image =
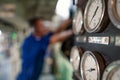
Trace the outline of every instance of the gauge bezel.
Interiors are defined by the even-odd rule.
[[[78,69],[76,71],[73,65],[72,66],[74,71],[75,76],[80,79],[81,78],[80,71],[80,67],[81,57],[83,54],[83,49],[82,48],[77,46],[73,46],[70,53],[70,61],[72,65],[71,58],[73,57],[71,57],[72,55],[71,54],[73,53],[71,53],[73,49],[77,49],[79,52],[79,57],[80,57]]]
[[[108,11],[109,17],[111,21],[114,25],[115,26],[119,29],[120,29],[120,17],[117,12],[116,7],[116,0],[109,0],[108,3]]]
[[[101,76],[104,70],[105,66],[105,61],[103,57],[97,52],[86,51],[83,55],[81,59],[80,69],[81,73],[81,78],[84,80],[86,80],[86,77],[84,71],[84,64],[85,60],[87,57],[88,56],[92,56],[96,63],[98,73],[97,71],[97,80],[101,80]]]
[[[90,6],[92,4],[92,0],[89,0],[86,6],[84,14],[84,26],[85,30],[89,33],[98,32],[100,32],[105,29],[103,28],[106,28],[106,24],[107,26],[109,19],[108,21],[107,7],[106,6],[107,0],[101,0],[102,2],[102,12],[101,17],[99,22],[96,26],[96,27],[93,28],[95,29],[90,29],[89,25],[87,21],[87,17]]]
[[[79,65],[80,65],[81,57],[82,56],[83,52],[82,48],[79,47],[78,46],[73,46],[70,53],[70,59],[72,58],[71,56],[72,56],[72,51],[73,51],[73,49],[77,49],[79,51],[79,57],[80,57]],[[79,72],[80,68],[78,67],[78,70],[75,70],[74,67],[73,68],[74,69],[74,72],[78,72],[78,73],[81,73]],[[71,60],[70,61],[72,63]],[[72,66],[74,66],[72,65]]]
[[[72,30],[73,28],[73,33],[76,35],[83,34],[84,33],[83,20],[83,12],[81,8],[78,8],[74,16],[73,21],[73,25]],[[81,28],[79,32],[76,32],[75,28],[79,26],[75,26],[76,24],[75,25],[76,21],[76,17],[80,14],[79,13],[82,15],[81,24],[82,25],[78,27],[82,27]]]
[[[120,60],[116,61],[115,61],[108,65],[105,70],[102,77],[102,80],[109,80],[110,77],[114,72],[115,71],[119,68],[120,68]]]

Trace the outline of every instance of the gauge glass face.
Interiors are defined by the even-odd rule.
[[[120,0],[116,0],[116,9],[119,17],[120,19]]]
[[[73,47],[71,51],[71,59],[70,60],[75,71],[77,71],[79,68],[79,64],[80,58],[79,51],[77,47]]]
[[[84,67],[83,65],[84,68],[83,73],[84,71],[83,75],[86,77],[83,79],[88,80],[97,80],[98,79],[97,76],[98,71],[97,66],[97,64],[94,58],[90,55],[88,55],[85,60],[84,63]]]
[[[103,0],[91,0],[91,3],[88,9],[87,14],[87,25],[88,25],[90,29],[92,29],[96,28],[96,27],[99,23],[100,22],[103,10],[103,3],[102,5],[103,1],[102,3]]]
[[[110,73],[109,78],[108,76],[107,80],[120,80],[120,68],[116,68],[118,69],[113,69]]]
[[[78,34],[81,30],[83,21],[82,14],[82,13],[79,9],[78,13],[76,13],[74,21],[74,32]]]

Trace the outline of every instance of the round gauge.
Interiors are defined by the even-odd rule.
[[[75,72],[78,72],[79,70],[79,66],[81,57],[83,52],[81,48],[76,46],[74,46],[71,50],[70,61],[72,65]]]
[[[120,61],[116,61],[114,62],[109,65],[108,66],[105,70],[104,74],[103,75],[102,80],[120,80]]]
[[[115,26],[120,29],[120,0],[109,0],[108,5],[108,11],[110,19]]]
[[[77,9],[79,10],[75,13],[73,21],[73,30],[74,34],[78,35],[76,34],[82,34],[84,32],[83,25],[83,13],[81,9]]]
[[[100,80],[102,72],[103,72],[105,66],[104,62],[105,62],[103,58],[99,53],[88,51],[86,51],[83,55],[82,57],[80,66],[81,70],[81,76],[83,80]]]
[[[100,32],[103,28],[104,30],[103,26],[104,28],[106,23],[107,25],[106,20],[108,21],[106,10],[106,0],[89,0],[85,9],[84,20],[84,26],[87,32],[91,33],[94,32]]]

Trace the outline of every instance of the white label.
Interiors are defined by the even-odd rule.
[[[79,36],[77,37],[76,38],[76,42],[84,43],[87,42],[87,37],[83,36]]]
[[[115,40],[115,44],[116,46],[120,46],[120,36],[116,36]]]
[[[109,37],[88,37],[88,42],[91,43],[101,44],[108,45],[109,43]]]

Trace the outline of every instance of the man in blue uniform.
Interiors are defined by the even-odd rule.
[[[53,44],[59,41],[63,41],[67,38],[72,35],[72,30],[63,31],[68,25],[71,21],[69,20],[67,20],[61,25],[60,26],[55,32],[50,32],[43,24],[43,18],[39,17],[36,18],[32,19],[31,18],[30,24],[31,22],[31,26],[34,26],[34,32],[24,40],[24,42],[22,46],[22,69],[20,73],[17,78],[17,80],[38,80],[39,77],[41,73],[44,61],[44,57],[48,46],[49,44]]]

